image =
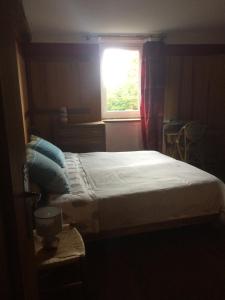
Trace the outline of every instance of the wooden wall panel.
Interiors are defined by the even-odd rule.
[[[178,101],[178,115],[182,118],[180,119],[188,120],[191,112],[192,100],[193,81],[192,78],[192,57],[182,57],[179,76],[178,95],[179,96]]]
[[[180,73],[181,64],[181,60],[182,58],[178,56],[169,56],[168,58],[167,56],[166,67],[166,82],[165,95],[164,116],[164,120],[168,120],[177,119],[178,115],[178,108],[179,90],[178,88],[174,88],[179,86]]]
[[[167,57],[167,83],[165,97],[165,120],[174,119],[187,121],[194,120],[198,120],[207,126],[207,134],[205,144],[205,155],[209,165],[213,164],[222,165],[225,161],[225,137],[224,139],[225,125],[225,55],[220,54],[210,55],[187,55],[183,56],[171,55]]]
[[[26,47],[27,65],[29,80],[29,87],[30,105],[32,124],[33,129],[39,134],[45,137],[51,138],[51,131],[52,125],[57,117],[60,107],[66,106],[71,114],[71,118],[76,122],[86,122],[99,121],[101,117],[100,75],[100,62],[98,45],[64,44],[31,44]]]

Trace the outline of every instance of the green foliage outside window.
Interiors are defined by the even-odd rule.
[[[123,83],[123,84],[116,88],[108,88],[107,91],[107,111],[127,111],[138,110],[139,108],[139,100],[138,102],[139,94],[139,67],[138,56],[134,58],[132,58],[129,68],[126,80]]]

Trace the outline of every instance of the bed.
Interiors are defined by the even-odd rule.
[[[65,153],[66,162],[65,171],[69,179],[71,193],[59,195],[50,194],[48,200],[48,204],[62,208],[65,223],[74,223],[84,235],[103,235],[115,232],[140,232],[166,226],[172,227],[213,218],[221,214],[224,208],[225,198],[225,185],[219,179],[212,175],[186,163],[179,161],[155,151],[134,151],[130,152],[114,152],[72,153]]]

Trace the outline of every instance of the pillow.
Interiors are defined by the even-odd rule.
[[[56,146],[46,140],[42,139],[42,138],[32,135],[31,137],[31,141],[27,146],[37,151],[51,159],[55,162],[61,167],[65,167],[65,158],[63,152]]]
[[[68,179],[65,174],[63,169],[59,167],[59,165],[52,160],[40,153],[32,149],[28,148],[27,151],[27,162],[29,174],[31,181],[39,185],[44,191],[62,194],[70,192]]]

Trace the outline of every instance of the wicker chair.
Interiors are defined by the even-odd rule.
[[[200,123],[196,121],[192,121],[187,123],[180,129],[180,130],[177,136],[176,143],[177,150],[179,159],[186,162],[202,167],[203,167],[204,163],[203,164],[202,144],[206,129],[206,127]]]
[[[172,121],[170,121],[164,124],[163,129],[163,153],[174,158],[179,159],[177,151],[176,142],[177,136],[179,131],[185,123],[184,121],[174,120]]]

